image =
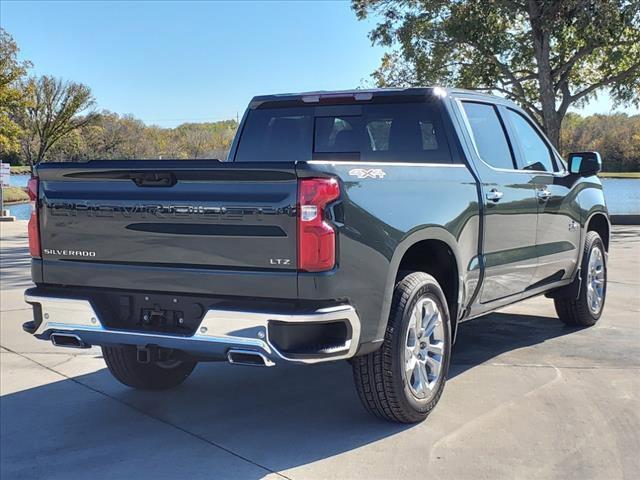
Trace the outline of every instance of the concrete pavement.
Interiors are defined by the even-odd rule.
[[[221,364],[201,364],[183,386],[168,392],[153,393],[133,391],[117,383],[106,370],[99,350],[59,350],[22,332],[20,325],[32,315],[22,299],[22,291],[30,284],[25,222],[2,224],[0,354],[0,475],[3,480],[18,478],[223,478],[360,479],[430,478],[483,479],[506,478],[611,479],[640,478],[640,227],[615,227],[610,257],[608,298],[603,318],[595,327],[581,330],[565,327],[556,319],[551,301],[540,297],[461,326],[448,383],[438,407],[425,423],[413,426],[392,425],[369,417],[360,406],[346,361],[327,365],[262,369]]]

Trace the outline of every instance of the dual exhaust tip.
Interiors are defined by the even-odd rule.
[[[91,345],[85,343],[79,336],[73,334],[53,333],[50,335],[50,339],[53,345],[59,347],[76,348],[85,349],[91,347]]]
[[[274,366],[274,362],[258,351],[233,349],[228,351],[227,355],[227,359],[230,364],[267,367]],[[77,348],[82,349],[90,348],[91,346],[83,341],[78,335],[62,333],[51,333],[50,340],[53,345],[57,347]]]
[[[228,351],[227,356],[228,361],[232,364],[252,366],[259,366],[268,367],[273,366],[276,364],[260,352],[249,350],[241,350],[233,349]]]

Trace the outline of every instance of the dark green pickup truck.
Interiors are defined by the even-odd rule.
[[[459,90],[412,88],[260,96],[250,101],[227,160],[133,160],[41,164],[28,185],[35,206],[29,226],[34,287],[26,291],[26,301],[33,306],[34,320],[24,324],[25,331],[61,347],[101,346],[108,368],[119,381],[136,388],[159,389],[180,385],[200,361],[227,361],[233,364],[271,366],[287,362],[304,364],[349,359],[362,403],[373,415],[401,423],[424,420],[442,394],[458,323],[536,295],[552,297],[562,322],[590,326],[601,317],[606,293],[606,266],[610,226],[598,173],[601,159],[596,152],[574,153],[565,162],[523,111],[505,99]]]

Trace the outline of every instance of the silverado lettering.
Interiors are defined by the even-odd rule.
[[[107,205],[80,203],[53,202],[46,205],[52,216],[76,216],[84,214],[89,217],[111,217],[119,214],[126,218],[137,216],[144,218],[151,216],[162,218],[174,216],[175,217],[206,216],[212,219],[217,217],[221,220],[238,220],[250,215],[260,222],[262,215],[275,215],[284,213],[285,209],[277,209],[269,207],[221,207],[201,205],[135,205],[131,206],[119,205]]]
[[[70,256],[92,257],[96,257],[96,252],[92,251],[67,250],[54,249],[43,248],[43,254],[47,255]]]

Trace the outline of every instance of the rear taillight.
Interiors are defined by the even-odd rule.
[[[340,197],[339,183],[334,179],[318,178],[299,180],[298,199],[298,269],[302,271],[315,272],[330,270],[335,266],[336,236],[334,228],[324,220],[324,209],[330,203]]]
[[[31,203],[32,209],[28,225],[29,250],[32,257],[41,258],[40,234],[39,230],[38,211],[37,200],[38,202],[38,192],[39,182],[37,177],[33,177],[28,180],[27,189]]]

